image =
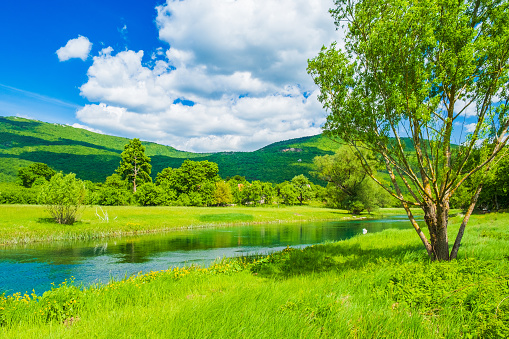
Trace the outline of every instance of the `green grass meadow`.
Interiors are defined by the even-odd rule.
[[[451,262],[429,262],[414,230],[389,230],[361,235],[348,240],[308,247],[302,250],[288,249],[268,256],[233,260],[226,259],[206,269],[197,267],[178,268],[143,274],[107,284],[83,288],[68,281],[41,295],[13,295],[0,297],[0,337],[11,338],[281,338],[508,338],[509,332],[509,214],[487,214],[473,216],[466,232],[458,260]],[[453,217],[450,222],[451,240],[457,230],[461,218]],[[252,208],[256,222],[264,211]],[[234,212],[247,215],[249,209]]]
[[[60,225],[55,223],[43,206],[29,205],[0,205],[0,245],[35,242],[40,241],[91,239],[105,237],[137,235],[145,233],[169,231],[182,228],[195,228],[245,224],[293,222],[319,220],[335,220],[350,219],[353,217],[345,211],[307,206],[271,207],[209,207],[170,207],[108,206],[98,207],[92,206],[84,209],[77,222],[72,225]],[[109,221],[104,220],[106,213]],[[368,215],[362,217],[374,217]]]

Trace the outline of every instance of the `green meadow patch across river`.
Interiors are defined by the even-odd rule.
[[[81,240],[123,236],[167,231],[184,228],[195,228],[212,227],[239,224],[278,223],[325,220],[341,220],[356,219],[345,211],[308,206],[268,207],[150,207],[129,206],[87,207],[82,212],[74,225],[60,225],[51,221],[43,206],[29,205],[0,205],[0,245],[60,240]],[[375,216],[363,215],[363,218]]]
[[[230,223],[235,222],[246,222],[253,221],[255,217],[251,214],[239,213],[224,213],[222,214],[212,214],[200,215],[199,218],[200,221],[209,222],[226,222]]]

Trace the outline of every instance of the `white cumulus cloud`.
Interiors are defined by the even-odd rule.
[[[251,0],[235,1],[213,0],[167,0],[166,4],[157,7],[158,12],[157,21],[160,39],[179,49],[193,54],[195,63],[204,65],[215,72],[227,74],[237,71],[248,71],[255,77],[281,85],[292,82],[310,85],[311,79],[306,73],[307,59],[315,56],[323,45],[337,39],[339,35],[328,12],[333,5],[332,1],[314,0]]]
[[[88,125],[119,134],[167,144],[182,150],[206,152],[235,150],[239,151],[254,150],[276,141],[320,133],[326,116],[317,99],[318,90],[306,72],[307,60],[317,55],[322,45],[328,45],[335,40],[340,40],[341,32],[337,32],[327,9],[333,6],[333,1],[313,0],[249,0],[235,1],[213,0],[168,0],[165,4],[157,7],[157,23],[160,39],[169,44],[150,51],[125,50],[114,54],[111,47],[105,48],[95,57],[87,73],[88,81],[81,86],[81,95],[92,103],[77,111],[77,118]]]
[[[103,134],[103,132],[97,129],[92,128],[88,126],[83,125],[78,123],[73,123],[75,124],[70,125],[71,127],[83,129],[87,130],[91,132],[102,134]]]
[[[468,123],[470,124],[465,124],[464,128],[467,133],[473,133],[475,130],[477,126],[477,123]]]
[[[72,58],[79,58],[84,61],[87,59],[92,47],[92,44],[87,37],[81,36],[77,38],[69,40],[64,47],[59,48],[56,53],[60,61],[64,61],[68,60]]]

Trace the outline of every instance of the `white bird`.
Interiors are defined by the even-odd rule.
[[[365,234],[368,232],[367,229],[363,228],[365,229],[362,230],[364,235]]]

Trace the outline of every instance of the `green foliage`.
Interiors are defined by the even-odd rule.
[[[76,221],[77,215],[81,208],[86,196],[86,190],[83,182],[75,177],[75,174],[71,173],[64,176],[62,173],[56,173],[47,184],[42,187],[39,198],[39,202],[44,205],[45,205],[47,210],[58,224],[72,224]]]
[[[28,188],[12,183],[0,183],[0,204],[37,204],[40,190],[40,186],[36,186],[32,188]]]
[[[313,197],[312,186],[311,188],[311,183],[307,177],[301,174],[302,175],[296,176],[291,180],[291,182],[294,187],[297,194],[297,198],[299,201],[301,206],[305,200],[309,200]]]
[[[15,181],[19,167],[27,167],[33,162],[42,162],[59,171],[76,173],[79,178],[96,182],[103,182],[117,167],[121,159],[120,155],[129,139],[100,134],[64,125],[54,124],[14,117],[0,117],[0,182]],[[152,173],[157,173],[170,166],[176,168],[180,167],[185,159],[196,160],[206,160],[217,163],[220,169],[219,175],[223,177],[232,177],[236,175],[244,175],[250,180],[260,180],[266,182],[278,183],[303,173],[308,173],[312,168],[312,161],[315,156],[327,154],[336,149],[338,145],[321,135],[293,139],[272,144],[254,152],[223,152],[214,154],[182,152],[170,147],[148,142],[141,142],[146,149],[146,155],[151,158]],[[283,151],[293,148],[300,151]],[[319,183],[316,179],[312,178],[313,183]]]
[[[316,177],[327,182],[326,195],[326,199],[329,207],[342,208],[350,210],[353,214],[358,214],[365,210],[371,212],[377,208],[389,206],[391,202],[391,197],[385,190],[369,178],[361,162],[353,150],[346,146],[341,148],[333,155],[327,155],[315,158],[316,171],[312,172]],[[376,168],[377,164],[375,159],[367,152],[363,152],[362,155],[366,161],[365,166],[369,168]]]
[[[391,186],[385,185],[407,210],[410,220],[409,206],[419,206],[427,214],[425,219],[430,233],[430,241],[417,229],[417,233],[431,258],[446,260],[456,257],[463,231],[459,232],[450,253],[448,244],[447,225],[450,198],[465,181],[476,172],[487,170],[489,164],[508,141],[509,114],[509,53],[505,53],[509,45],[509,7],[507,2],[479,1],[441,1],[359,0],[355,1],[335,1],[336,7],[330,11],[338,27],[348,23],[343,49],[334,43],[328,48],[324,47],[317,57],[308,62],[308,71],[320,89],[319,101],[329,113],[325,127],[327,135],[338,138],[352,146],[366,148],[379,156],[391,176]],[[492,144],[492,149],[471,172],[462,171],[478,141],[483,139]],[[470,122],[468,135],[462,146],[453,151],[452,140],[465,131],[467,115]],[[407,152],[405,138],[412,141],[413,151]],[[407,192],[400,190],[396,176],[406,188]]]
[[[278,191],[278,196],[280,200],[280,202],[286,205],[293,205],[297,203],[299,195],[296,189],[296,187],[290,182],[286,181],[276,186],[276,190]]]
[[[140,185],[137,190],[135,194],[135,198],[138,203],[143,206],[160,206],[167,205],[171,202],[168,201],[166,193],[163,188],[152,183],[145,183]]]
[[[115,173],[108,177],[107,176],[105,183],[99,186],[91,195],[90,203],[99,205],[120,206],[130,205],[134,201],[134,197],[132,192],[129,188],[125,180],[123,180],[119,174]]]
[[[59,287],[52,286],[51,290],[45,292],[39,297],[33,299],[38,300],[37,308],[34,312],[37,316],[42,317],[43,322],[49,322],[53,321],[62,322],[77,316],[80,306],[80,298],[82,298],[82,293],[78,287],[74,285],[74,280],[72,277],[70,281],[66,280],[57,286]]]
[[[138,185],[148,182],[152,182],[150,175],[151,171],[150,158],[145,155],[145,148],[139,139],[135,138],[125,145],[124,150],[121,155],[122,159],[119,166],[116,171],[117,173],[121,175],[122,179],[126,180],[132,183],[133,193],[135,193]]]
[[[216,184],[216,188],[213,195],[214,197],[214,203],[218,205],[222,205],[231,204],[233,201],[233,196],[231,192],[231,186],[227,183],[223,181],[219,181],[214,184]]]
[[[476,260],[466,260],[459,263],[451,264],[431,264],[427,270],[422,270],[421,264],[407,265],[393,273],[386,288],[388,297],[394,300],[398,309],[417,309],[424,315],[432,317],[440,316],[452,309],[457,313],[469,320],[462,330],[466,337],[478,336],[484,338],[504,338],[509,336],[509,304],[504,303],[509,295],[509,280],[507,276],[501,276],[493,268],[494,264]]]
[[[509,208],[509,157],[507,157],[508,147],[506,146],[502,153],[496,157],[494,162],[490,165],[491,169],[489,172],[477,172],[466,180],[464,185],[459,187],[451,199],[452,206],[466,210],[470,203],[471,198],[480,183],[482,182],[482,188],[476,206],[479,210],[488,211]],[[473,150],[472,155],[466,165],[464,170],[465,174],[472,170],[481,163],[486,156],[492,151],[493,146],[485,142],[480,147]]]
[[[211,205],[216,204],[214,194],[216,190],[216,182],[219,181],[218,170],[218,165],[212,162],[206,161],[198,161],[185,160],[180,167],[175,169],[171,168],[164,168],[157,176],[156,182],[168,196],[168,200],[173,201],[178,205],[195,206]]]
[[[243,204],[243,189],[249,184],[245,177],[239,176],[238,175],[233,177],[228,180],[228,184],[230,185],[230,189],[232,193],[233,203],[238,204]]]
[[[176,192],[187,193],[198,191],[205,182],[217,180],[217,176],[219,171],[218,165],[215,163],[207,161],[198,161],[185,160],[181,167],[175,170],[173,174]]]
[[[304,274],[337,271],[350,275],[352,271],[375,270],[385,267],[387,271],[383,277],[368,278],[370,281],[365,288],[372,288],[371,292],[363,292],[371,295],[370,303],[379,298],[387,298],[393,311],[393,315],[416,312],[425,319],[441,318],[452,319],[459,323],[455,329],[466,337],[506,338],[509,334],[509,306],[506,302],[509,295],[509,277],[501,274],[501,269],[493,262],[473,259],[450,263],[436,263],[420,262],[406,263],[381,257],[375,258],[350,244],[342,243],[341,246],[348,246],[343,251],[338,248],[338,244],[321,245],[299,250],[288,248],[282,251],[256,260],[249,268],[253,273],[272,278],[300,276]],[[285,309],[295,309],[299,303],[285,304]],[[376,263],[370,270],[370,260]]]
[[[251,203],[254,207],[258,204],[263,204],[264,202],[264,188],[262,182],[258,181],[254,181],[250,184],[248,184],[242,188],[242,200],[244,204]]]
[[[509,158],[507,155],[509,148],[507,145],[502,155],[498,157],[492,166],[492,170],[486,174],[484,181],[482,190],[478,202],[479,209],[490,210],[497,210],[509,208]],[[470,181],[468,184],[470,193],[472,193],[474,186]]]
[[[18,179],[21,185],[25,187],[30,188],[36,181],[40,181],[42,179],[49,181],[53,175],[57,174],[54,170],[47,165],[43,163],[32,163],[27,167],[23,167],[18,170]]]

